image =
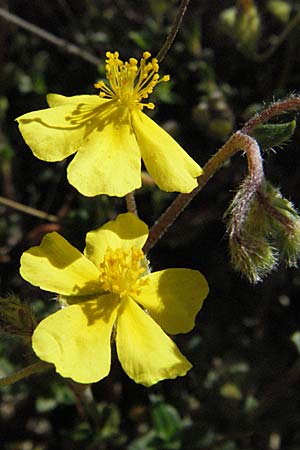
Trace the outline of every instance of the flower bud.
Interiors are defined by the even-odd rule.
[[[233,38],[243,53],[250,55],[255,53],[257,42],[261,33],[261,22],[260,15],[253,0],[249,0],[246,2],[238,2],[237,6],[226,9],[220,14],[220,22],[225,32]]]
[[[264,185],[263,196],[264,196],[263,201],[267,209],[270,226],[270,232],[280,255],[280,259],[284,261],[289,267],[297,266],[297,261],[300,256],[300,218],[296,210],[291,202],[282,196],[278,188],[274,188],[269,182]]]
[[[273,187],[269,182],[265,181],[260,185],[259,189],[250,196],[247,190],[247,178],[239,190],[230,206],[225,214],[225,219],[227,223],[227,230],[229,237],[229,246],[232,264],[235,270],[239,271],[253,283],[259,282],[275,268],[279,260],[283,260],[289,267],[296,266],[300,255],[300,218],[292,203],[283,197],[278,189]]]
[[[247,277],[250,282],[254,284],[260,281],[272,271],[277,266],[277,254],[276,249],[273,248],[267,240],[262,238],[256,240],[252,234],[238,239],[229,239],[229,246],[231,262],[234,269],[246,277]]]
[[[246,277],[250,282],[255,284],[260,281],[276,267],[277,263],[277,252],[273,245],[268,241],[268,231],[269,225],[266,219],[265,211],[260,207],[257,196],[257,191],[249,192],[249,178],[247,177],[241,186],[224,216],[224,218],[227,223],[227,232],[229,236],[229,246],[231,263],[234,269]]]

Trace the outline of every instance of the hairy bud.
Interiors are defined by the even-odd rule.
[[[246,179],[240,188],[224,216],[227,223],[227,230],[229,237],[229,245],[231,260],[234,269],[246,276],[250,282],[255,283],[259,282],[275,268],[279,260],[284,261],[289,267],[296,266],[300,255],[300,218],[292,203],[283,197],[278,189],[273,187],[269,182],[264,181],[259,188],[249,196]]]

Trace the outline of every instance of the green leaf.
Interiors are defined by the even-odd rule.
[[[153,425],[158,437],[165,442],[169,442],[178,436],[182,428],[182,424],[181,419],[177,411],[173,406],[159,402],[153,405],[152,413]]]
[[[158,445],[157,439],[158,439],[154,430],[150,430],[147,434],[138,438],[131,442],[128,446],[128,450],[153,450],[157,449],[157,445]]]
[[[293,134],[295,130],[296,125],[296,121],[292,119],[292,121],[284,123],[278,124],[273,124],[259,125],[253,130],[251,134],[258,142],[262,149],[267,149],[276,146],[280,145],[288,140]]]

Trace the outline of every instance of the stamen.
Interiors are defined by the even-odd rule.
[[[138,68],[138,61],[134,58],[130,58],[129,61],[124,62],[119,58],[119,54],[117,51],[113,53],[109,52],[106,53],[106,75],[111,87],[106,85],[104,81],[99,81],[93,85],[100,90],[99,95],[101,98],[112,99],[129,108],[137,108],[142,110],[145,107],[152,110],[155,106],[153,103],[142,103],[142,100],[147,98],[151,94],[158,83],[169,81],[170,77],[166,75],[160,78],[158,72],[159,68],[158,59],[152,58],[150,62],[151,53],[147,51],[144,52]]]
[[[142,286],[144,286],[147,282],[147,278],[143,278],[147,271],[145,256],[141,250],[137,248],[133,248],[129,250],[121,249],[113,250],[109,248],[106,253],[102,262],[100,265],[100,281],[105,291],[120,295],[120,297],[129,296],[135,297],[139,295]]]

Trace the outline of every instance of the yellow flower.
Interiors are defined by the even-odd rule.
[[[112,53],[108,52],[106,63],[107,77],[110,83],[110,87],[101,81],[94,85],[101,90],[99,95],[83,95],[68,97],[50,93],[46,98],[50,108],[25,114],[17,119],[21,133],[36,157],[46,161],[59,161],[77,152],[73,160],[69,165],[67,173],[69,182],[83,194],[87,196],[102,194],[117,196],[123,196],[141,186],[141,157],[150,174],[161,189],[166,191],[191,192],[197,185],[197,178],[202,172],[200,166],[189,157],[176,141],[152,120],[141,111],[145,107],[153,109],[154,103],[143,103],[159,82],[169,80],[168,76],[160,78],[158,74],[159,65],[156,58],[151,58],[150,52],[144,52],[139,67],[136,59],[130,58],[128,62],[120,61],[118,52]]]
[[[147,238],[149,228],[131,212],[117,216],[117,220],[108,222],[102,227],[87,234],[84,254],[78,251],[61,236],[55,232],[46,235],[39,246],[32,248],[22,254],[20,272],[23,278],[42,289],[58,293],[62,309],[42,320],[35,330],[32,339],[33,349],[40,359],[54,364],[58,373],[81,383],[95,383],[109,374],[111,360],[110,341],[114,329],[118,357],[123,368],[131,379],[146,386],[150,386],[164,379],[185,375],[192,366],[165,332],[172,334],[185,333],[191,330],[194,326],[195,317],[208,293],[208,286],[206,280],[198,271],[186,269],[171,269],[150,273],[146,258],[141,250]]]

